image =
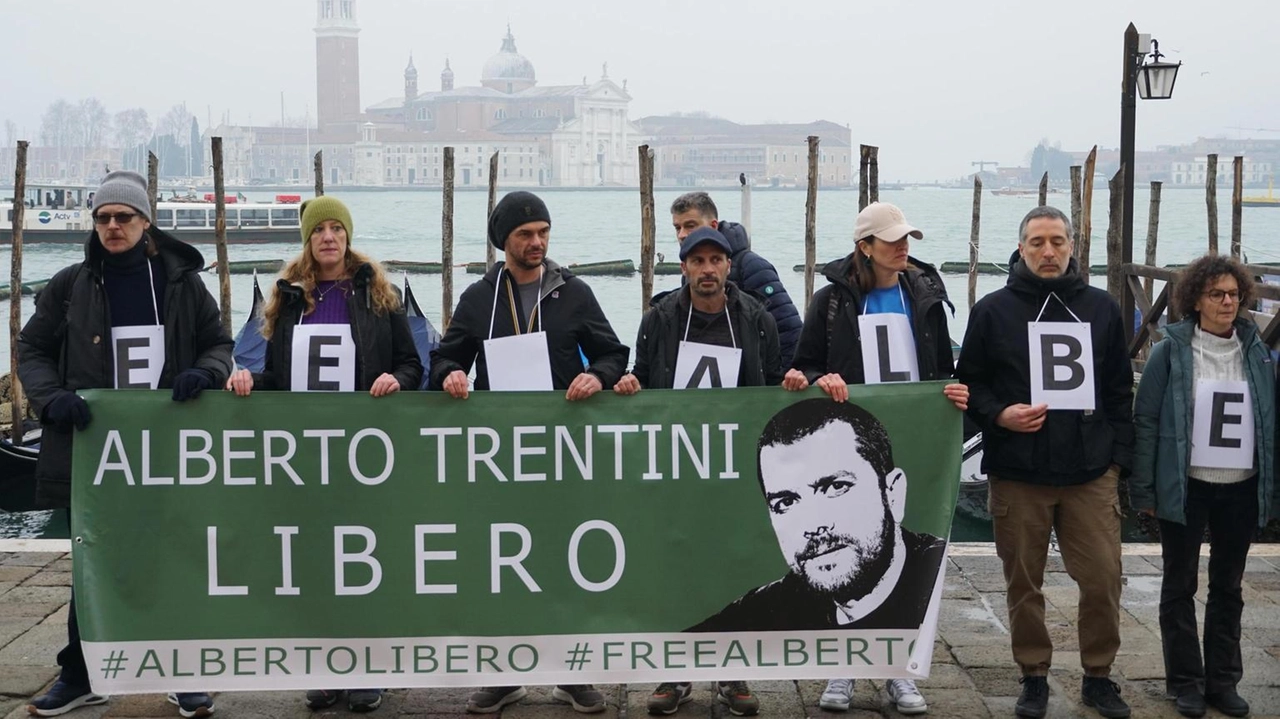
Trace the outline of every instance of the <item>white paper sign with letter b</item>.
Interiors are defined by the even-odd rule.
[[[112,346],[115,365],[115,389],[157,389],[165,361],[164,348],[164,327],[160,325],[116,326],[112,330]]]
[[[313,324],[295,326],[292,344],[292,358],[291,391],[340,391],[349,392],[355,390],[355,349],[349,325],[339,324]]]
[[[860,342],[866,384],[919,381],[918,359],[909,319],[905,315],[894,313],[859,314]]]
[[[1031,404],[1047,404],[1050,410],[1080,410],[1091,411],[1096,408],[1091,326],[1087,323],[1065,322],[1034,322],[1028,324]]]
[[[742,354],[742,349],[694,342],[680,341],[673,382],[673,389],[716,388],[737,388]]]
[[[1193,423],[1191,465],[1209,468],[1252,469],[1254,465],[1255,433],[1253,408],[1247,382],[1240,380],[1201,380],[1196,381],[1195,409]]]

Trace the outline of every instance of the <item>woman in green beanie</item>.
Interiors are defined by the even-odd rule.
[[[353,225],[348,208],[336,198],[325,195],[302,204],[302,251],[286,265],[263,309],[262,335],[268,339],[265,367],[260,374],[241,369],[233,373],[226,386],[240,396],[248,396],[252,390],[333,391],[366,391],[377,398],[402,390],[417,390],[424,372],[398,292],[375,261],[350,247]],[[349,709],[354,712],[374,711],[382,701],[381,689],[354,689],[346,692]],[[306,705],[315,711],[330,708],[342,698],[343,690],[313,690],[306,692]]]

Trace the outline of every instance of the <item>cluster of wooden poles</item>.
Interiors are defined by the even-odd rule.
[[[640,265],[641,281],[641,310],[647,309],[653,293],[656,253],[656,221],[654,199],[654,152],[647,144],[638,147],[641,211]],[[211,148],[216,219],[215,230],[221,318],[225,331],[231,333],[231,294],[226,232],[222,137],[212,137]],[[1075,253],[1083,272],[1089,272],[1093,183],[1097,153],[1095,145],[1083,166],[1070,167],[1071,213],[1075,230]],[[453,268],[455,167],[454,147],[443,148],[442,268],[442,329],[448,327],[453,307]],[[813,295],[816,264],[816,213],[819,178],[819,136],[808,136],[807,194],[805,206],[805,307]],[[1107,245],[1108,292],[1120,300],[1128,269],[1121,262],[1121,217],[1124,183],[1123,168],[1109,181],[1110,209]],[[22,287],[23,222],[28,141],[17,142],[10,288]],[[859,183],[859,210],[879,200],[878,147],[860,144]],[[968,269],[968,305],[976,303],[976,279],[980,273],[979,252],[982,180],[975,174]],[[1217,155],[1208,155],[1207,194],[1209,252],[1218,252],[1217,176]],[[1235,156],[1232,204],[1231,255],[1240,258],[1242,203],[1243,157]],[[1159,271],[1155,265],[1161,182],[1152,182],[1145,270]],[[21,328],[21,292],[10,294],[10,368],[17,368],[17,338]],[[23,398],[16,372],[10,372],[14,443],[20,441]],[[148,183],[153,218],[158,200],[158,158],[148,153]],[[491,213],[496,203],[499,154],[495,151],[489,161],[488,209]],[[323,150],[314,155],[314,195],[324,195]],[[1050,181],[1046,172],[1039,183],[1039,205],[1046,205]],[[744,185],[743,222],[750,225],[750,187]],[[486,268],[495,264],[495,249],[486,242]],[[1153,272],[1145,272],[1145,296],[1151,297]]]

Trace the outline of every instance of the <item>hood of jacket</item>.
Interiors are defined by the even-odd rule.
[[[946,303],[954,315],[955,307],[950,301],[940,274],[935,267],[909,255],[908,260],[909,265],[905,273],[916,306],[922,307],[936,300]],[[849,280],[857,252],[856,250],[845,257],[828,263],[822,269],[822,274],[832,283],[844,288],[855,297],[861,299],[862,291]]]
[[[728,240],[731,248],[731,256],[746,250],[750,249],[750,239],[745,227],[739,223],[728,221],[718,221],[717,226],[718,231]]]
[[[551,290],[562,285],[575,275],[570,270],[549,259],[543,259],[544,271],[541,286],[541,291],[544,295]],[[485,274],[482,280],[492,287],[497,287],[499,274],[505,267],[505,261],[498,261]]]
[[[176,282],[187,272],[200,272],[204,267],[203,256],[196,248],[175,238],[162,230],[153,226],[147,230],[141,242],[150,242],[154,244],[164,264],[169,283]],[[95,275],[99,275],[106,252],[95,229],[90,234],[84,245],[85,267]]]
[[[1165,335],[1178,344],[1190,345],[1192,341],[1196,322],[1194,318],[1187,317],[1177,322],[1166,325],[1163,329]],[[1251,321],[1237,316],[1233,321],[1233,327],[1243,347],[1248,348],[1254,339],[1259,334],[1257,324]]]

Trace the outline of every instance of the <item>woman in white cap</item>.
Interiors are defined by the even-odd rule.
[[[941,278],[935,268],[909,256],[909,238],[923,239],[923,232],[907,223],[902,211],[892,204],[871,203],[857,215],[854,234],[855,248],[847,257],[825,265],[822,271],[831,283],[816,293],[809,305],[795,359],[783,382],[785,388],[798,391],[814,384],[836,401],[847,401],[849,384],[951,379],[955,371],[946,310],[954,311]],[[913,680],[890,679],[885,688],[901,714],[919,714],[927,711],[927,704]],[[830,680],[820,700],[820,707],[838,712],[849,709],[855,684],[851,678]],[[864,334],[874,331],[890,345],[876,350],[891,358],[890,371],[883,373],[880,358],[864,359]],[[968,390],[964,384],[954,383],[944,386],[944,393],[961,412],[967,408]]]

